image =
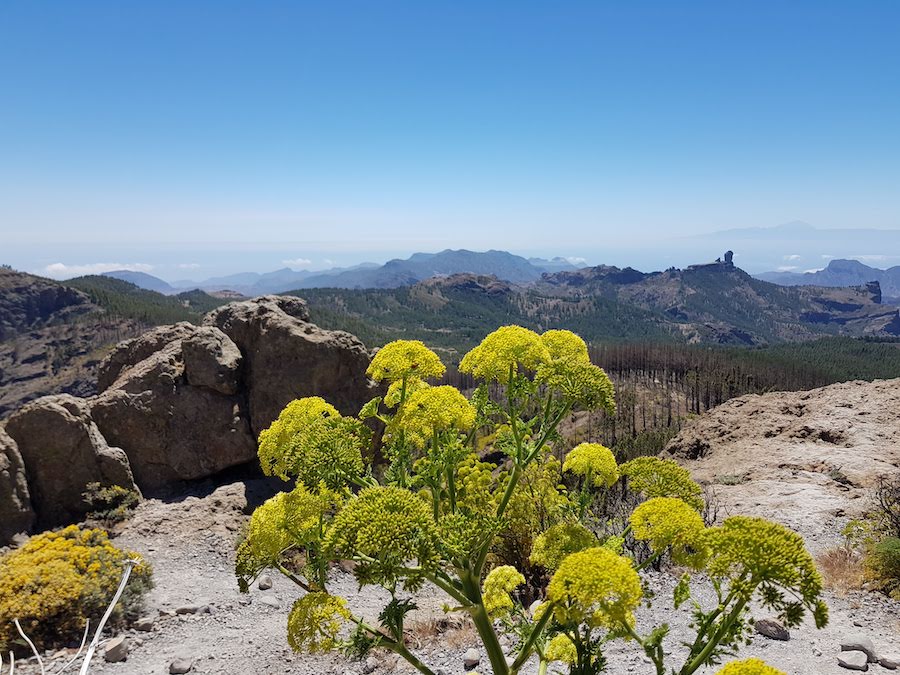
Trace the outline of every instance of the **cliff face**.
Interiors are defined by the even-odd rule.
[[[16,512],[17,529],[27,528],[35,511],[40,527],[51,527],[75,520],[86,512],[82,496],[87,482],[121,485],[153,493],[183,481],[207,477],[227,468],[255,460],[257,437],[292,399],[312,395],[325,397],[345,413],[355,413],[373,395],[366,374],[370,353],[360,341],[348,333],[323,330],[308,322],[305,302],[299,298],[268,296],[249,301],[233,303],[208,314],[202,327],[186,323],[159,327],[118,345],[99,365],[99,393],[93,397],[49,396],[35,400],[14,413],[5,425],[10,440],[0,488],[0,513]],[[21,462],[31,499],[23,497]],[[14,533],[2,532],[1,539]]]

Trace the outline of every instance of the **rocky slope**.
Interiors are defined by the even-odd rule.
[[[370,358],[366,347],[350,334],[322,330],[309,322],[305,303],[299,298],[268,296],[251,301],[232,303],[207,315],[202,326],[185,323],[159,327],[118,345],[99,366],[98,395],[86,399],[67,395],[42,397],[11,414],[0,442],[0,513],[11,513],[0,532],[0,545],[33,521],[42,529],[83,518],[88,508],[82,496],[87,483],[113,484],[150,493],[178,489],[179,483],[206,477],[256,459],[256,437],[293,398],[320,394],[344,412],[354,413],[372,396],[365,372]],[[22,466],[28,483],[23,486]]]

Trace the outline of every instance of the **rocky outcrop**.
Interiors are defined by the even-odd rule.
[[[204,325],[218,327],[236,344],[244,358],[244,382],[248,397],[251,427],[255,436],[274,420],[287,403],[296,398],[313,395],[323,396],[344,414],[355,414],[371,394],[365,372],[369,362],[369,353],[361,341],[349,333],[324,330],[308,322],[309,316],[305,300],[288,296],[264,296],[250,301],[231,303],[209,313],[204,320]]]
[[[115,372],[114,382],[90,403],[93,417],[105,437],[127,451],[138,485],[143,489],[154,490],[174,481],[201,478],[253,459],[256,453],[256,444],[249,425],[244,396],[239,395],[242,357],[234,343],[218,329],[183,323],[150,331],[140,338],[121,344],[108,358],[103,371],[110,379]]]
[[[78,520],[88,512],[88,505],[83,496],[87,484],[93,482],[135,489],[134,483],[128,460],[123,450],[109,446],[93,421],[86,400],[68,395],[47,396],[29,403],[10,417],[6,427],[7,432],[15,441],[23,459],[33,506],[36,513],[36,526],[43,529]]]
[[[34,523],[35,516],[31,503],[23,461],[15,441],[0,427],[0,545],[18,534],[28,532]]]
[[[871,487],[879,476],[895,473],[900,462],[900,379],[870,382],[848,382],[802,392],[783,392],[737,397],[696,418],[668,444],[665,454],[683,463],[699,481],[713,484],[724,510],[775,518],[801,532],[810,545],[834,543],[845,518],[858,515],[867,507]]]

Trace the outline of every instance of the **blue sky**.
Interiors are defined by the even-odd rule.
[[[316,268],[454,247],[585,257],[592,263],[689,264],[693,253],[663,244],[670,237],[803,220],[823,228],[900,229],[900,3],[890,2],[406,2],[24,2],[5,0],[0,9],[0,261],[34,271],[106,264],[142,265],[168,279],[282,267],[286,260]]]

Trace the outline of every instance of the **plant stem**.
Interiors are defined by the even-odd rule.
[[[510,670],[492,622],[485,609],[481,595],[480,580],[480,575],[476,575],[471,572],[461,574],[461,582],[465,593],[472,605],[468,610],[490,661],[494,675],[509,675]]]
[[[718,627],[700,653],[691,661],[682,668],[680,675],[690,675],[705,664],[706,661],[718,645],[724,635],[734,622],[740,615],[747,603],[746,599],[742,597],[736,604],[734,608],[721,621]]]

